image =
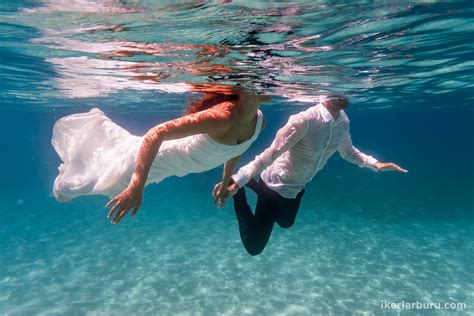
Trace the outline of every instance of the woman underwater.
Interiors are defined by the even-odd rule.
[[[113,197],[105,207],[111,207],[107,217],[114,217],[111,223],[116,224],[131,210],[134,217],[141,205],[144,188],[148,183],[158,183],[170,176],[183,176],[190,173],[204,172],[225,163],[222,183],[228,183],[241,154],[246,151],[259,134],[264,125],[264,118],[259,109],[261,103],[270,101],[270,97],[257,95],[251,91],[225,86],[204,86],[202,99],[193,101],[184,116],[159,124],[152,128],[143,137],[135,136],[113,122],[98,109],[63,117],[56,122],[53,129],[52,144],[63,162],[59,167],[59,174],[54,181],[53,192],[56,199],[61,202],[65,202],[77,196],[101,194]]]

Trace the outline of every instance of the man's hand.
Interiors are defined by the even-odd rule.
[[[408,172],[407,170],[402,168],[396,164],[392,162],[388,162],[384,163],[382,162],[378,162],[374,164],[374,166],[375,168],[380,171],[397,171],[402,173],[406,173]]]
[[[111,200],[107,203],[106,208],[107,208],[113,205],[107,216],[109,219],[117,211],[115,218],[114,218],[111,223],[116,224],[133,208],[132,216],[135,216],[142,203],[143,187],[137,186],[129,186],[117,196]]]
[[[225,188],[223,188],[222,183],[221,181],[220,183],[216,184],[213,191],[214,203],[215,204],[220,208],[224,206],[227,199],[230,198],[236,194],[239,189],[238,185],[235,183],[233,183],[229,185]]]

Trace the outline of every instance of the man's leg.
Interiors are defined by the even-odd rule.
[[[244,188],[240,188],[233,198],[234,202],[234,207],[239,226],[241,239],[248,253],[252,255],[257,255],[261,253],[265,247],[270,237],[274,225],[275,219],[274,213],[271,206],[271,200],[266,197],[264,190],[259,190],[261,194],[258,197],[255,214],[253,214],[247,201]],[[262,185],[264,181],[260,181],[260,185]]]
[[[255,194],[259,195],[260,191],[260,188],[259,190],[260,184],[253,178],[251,178],[249,182],[244,186],[246,186],[253,190]]]
[[[290,228],[294,223],[301,203],[301,199],[304,193],[304,189],[298,193],[297,197],[293,199],[285,198],[279,195],[278,196],[277,204],[275,202],[275,220],[281,228]]]

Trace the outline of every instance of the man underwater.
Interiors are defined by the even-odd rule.
[[[373,157],[363,153],[353,146],[349,130],[349,120],[344,111],[348,106],[349,102],[345,96],[333,95],[326,98],[320,103],[290,117],[287,123],[277,133],[272,145],[260,154],[251,162],[239,169],[238,173],[232,176],[232,182],[228,185],[226,191],[221,189],[222,183],[217,184],[214,189],[215,202],[222,206],[228,198],[233,197],[235,211],[243,244],[249,254],[258,255],[263,251],[270,237],[275,221],[281,228],[288,228],[293,225],[299,208],[305,185],[323,168],[327,161],[337,150],[341,157],[350,162],[377,171],[395,171],[406,173],[406,170],[391,162],[379,162]],[[247,202],[244,186],[250,187],[258,196],[255,214],[251,210]],[[259,182],[252,178],[260,174]]]

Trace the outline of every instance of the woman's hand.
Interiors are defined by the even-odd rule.
[[[220,183],[216,184],[213,190],[214,204],[217,204],[217,208],[218,206],[220,208],[224,206],[225,202],[225,198],[226,188],[224,187],[223,186],[221,181]]]
[[[217,204],[218,207],[221,208],[225,205],[226,200],[230,198],[236,194],[239,188],[237,184],[233,183],[224,188],[223,189],[222,182],[221,182],[217,184],[216,184],[213,191],[214,200],[214,204]]]
[[[130,185],[127,188],[114,198],[107,203],[105,207],[107,208],[113,205],[112,209],[108,212],[107,219],[114,215],[114,212],[117,212],[114,218],[111,223],[116,225],[129,211],[133,209],[132,216],[135,216],[142,203],[142,199],[143,193],[144,188],[140,186],[134,186]]]

